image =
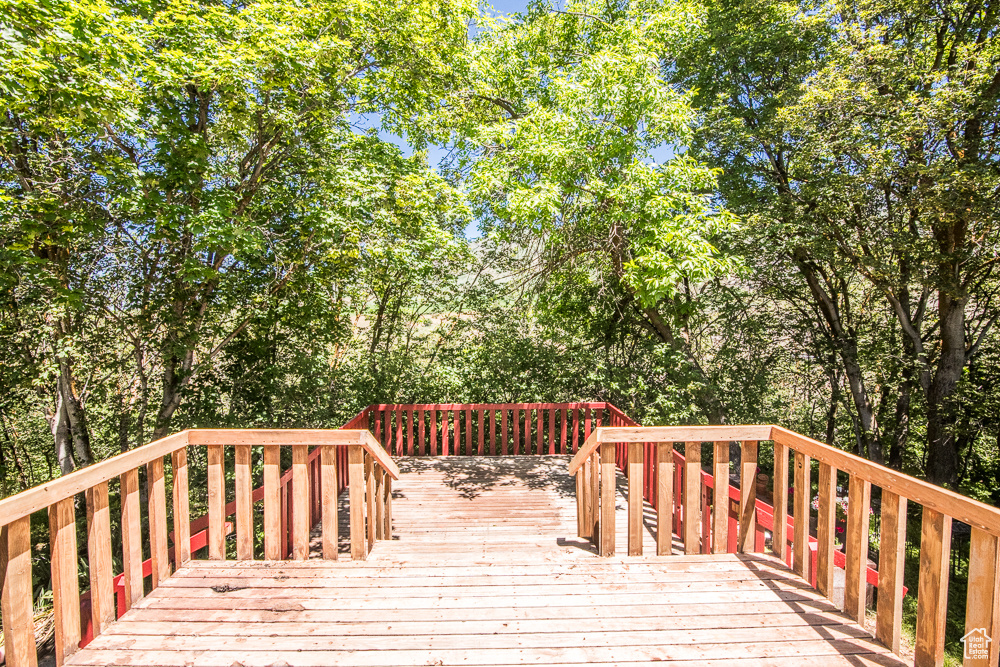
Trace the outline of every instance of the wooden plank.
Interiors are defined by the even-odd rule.
[[[758,465],[758,441],[742,441],[741,446],[739,530],[738,545],[737,551],[741,553],[752,553],[756,551],[754,538],[757,527],[756,500],[756,480]]]
[[[477,432],[478,430],[478,453],[480,456],[484,455],[485,449],[485,434],[486,428],[485,423],[485,410],[481,408],[478,411]]]
[[[0,602],[0,612],[4,637],[4,650],[7,667],[37,667],[37,655],[33,614],[33,588],[31,567],[32,563],[30,525],[30,516],[24,516],[13,520],[0,528]]]
[[[327,560],[338,560],[338,495],[337,490],[338,484],[336,448],[332,446],[321,446],[320,457],[321,511],[322,540],[323,558]],[[412,437],[408,440],[412,446]],[[412,421],[410,431],[412,435]]]
[[[787,561],[787,512],[788,496],[788,448],[775,441],[774,448],[774,465],[773,488],[774,510],[772,536],[772,547],[775,555],[783,561]]]
[[[811,459],[797,450],[794,454],[794,496],[793,500],[794,522],[794,539],[793,546],[794,550],[793,571],[808,581],[810,580],[809,568],[811,559],[809,544],[810,508],[811,498]]]
[[[365,470],[365,450],[360,446],[351,446],[348,450],[349,504],[350,520],[350,532],[351,554],[352,560],[364,560],[367,555],[367,548],[365,542],[365,519],[364,502]]]
[[[111,528],[108,483],[103,482],[86,491],[87,533],[87,542],[92,626],[94,636],[101,634],[115,619],[112,554],[111,549]]]
[[[207,461],[208,511],[209,522],[208,535],[209,559],[214,560],[225,560],[225,537],[224,530],[226,497],[225,490],[224,451],[222,445],[211,445],[206,447]]]
[[[418,430],[419,450],[419,454],[423,456],[426,452],[425,443],[425,413],[423,408],[418,408],[417,412],[418,416]]]
[[[460,438],[461,434],[460,410],[456,409],[453,414],[454,424],[453,430],[454,430],[453,452],[452,453],[457,455],[461,453],[461,442]]]
[[[579,407],[575,407],[573,410],[573,418],[571,434],[572,452],[575,456],[577,452],[580,444],[579,438],[580,422],[581,416]]]
[[[834,549],[836,509],[837,505],[836,489],[837,473],[836,469],[829,465],[821,462],[819,466],[818,495],[817,538],[817,590],[830,600],[834,594]]]
[[[547,410],[548,414],[548,454],[553,455],[557,452],[556,447],[555,412],[556,412],[555,408],[550,406]]]
[[[628,506],[627,510],[628,518],[628,555],[643,555],[643,528],[644,450],[643,443],[629,443],[628,448],[627,476],[628,482]],[[550,429],[550,434],[554,434],[554,427]]]
[[[849,485],[848,512],[845,551],[846,562],[845,573],[845,612],[859,624],[864,625],[866,603],[867,577],[867,564],[869,548],[868,540],[870,525],[870,502],[871,484],[865,480],[852,476]]]
[[[585,475],[585,469],[580,469],[575,476],[575,489],[577,517],[577,537],[587,537],[587,531],[585,507],[587,502],[586,493],[587,485]]]
[[[384,539],[388,540],[392,540],[392,477],[387,474],[383,470],[384,478],[383,492],[384,496],[383,504],[384,508],[383,519],[383,531]]]
[[[292,494],[291,498],[292,510],[292,560],[306,560],[309,554],[310,518],[309,506],[310,486],[308,459],[309,454],[307,449],[303,447],[295,447],[292,451]]]
[[[590,489],[588,497],[590,498],[589,509],[588,509],[591,527],[591,537],[596,545],[600,537],[600,469],[600,454],[596,451],[592,456],[588,465],[590,469],[589,480]]]
[[[189,431],[184,431],[83,468],[0,501],[0,515],[5,523],[11,523],[34,512],[43,510],[60,500],[75,496],[100,483],[124,474],[157,458],[162,457],[187,445]]]
[[[378,540],[386,540],[384,531],[385,525],[385,504],[384,485],[386,476],[384,471],[381,467],[376,466],[374,471],[375,489],[375,538]]]
[[[599,526],[600,544],[599,552],[601,556],[608,557],[614,555],[615,547],[615,504],[616,486],[615,445],[611,443],[603,443],[600,449],[600,522]]]
[[[172,453],[172,499],[173,515],[175,568],[178,569],[191,560],[190,506],[188,473],[187,452],[186,448],[179,449]]]
[[[876,629],[876,637],[897,654],[900,652],[900,636],[903,607],[903,593],[907,508],[907,499],[887,490],[882,490],[881,509],[881,525],[878,572],[879,576],[877,604]]]
[[[369,455],[365,455],[365,488],[367,528],[367,550],[370,551],[375,541],[375,527],[376,523],[375,508],[375,485],[374,472],[375,466],[373,458]],[[442,430],[446,443],[446,423]],[[447,417],[447,412],[442,412],[443,419],[446,421]]]
[[[544,431],[543,422],[543,411],[540,407],[535,410],[536,416],[536,448],[534,453],[540,455],[544,453],[543,444]]]
[[[403,417],[404,413],[402,409],[397,407],[395,411],[396,427],[395,447],[394,451],[396,455],[401,455],[405,454],[403,436]]]
[[[973,527],[971,533],[968,584],[966,604],[966,633],[978,638],[989,636],[992,641],[988,642],[985,648],[985,660],[982,651],[968,643],[966,645],[964,666],[969,667],[984,665],[997,666],[1000,653],[998,646],[1000,623],[1000,579],[997,574],[1000,569],[1000,545],[997,537]]]
[[[511,453],[513,455],[519,455],[521,451],[520,424],[521,420],[521,410],[516,407],[512,410],[513,428],[513,439]]]
[[[1000,509],[972,499],[944,488],[909,476],[780,427],[772,426],[772,437],[776,443],[780,442],[793,447],[814,459],[827,463],[853,476],[857,475],[867,480],[872,484],[891,491],[923,506],[944,514],[994,535],[1000,536]]]
[[[122,513],[121,529],[123,553],[123,579],[125,590],[124,606],[126,611],[144,596],[142,565],[143,561],[138,470],[131,470],[121,475],[120,482],[121,509]]]
[[[947,610],[948,575],[952,518],[927,507],[923,507],[917,600],[916,639],[914,650],[914,667],[941,667],[944,662],[944,647]]]
[[[685,554],[698,554],[701,550],[700,537],[699,532],[701,528],[702,479],[701,472],[701,452],[702,442],[685,442],[684,486],[683,499],[684,527],[684,542]]]
[[[673,499],[673,443],[657,443],[656,447],[657,515],[657,555],[669,555],[672,551],[672,535],[673,513],[674,504]]]
[[[491,408],[489,411],[489,451],[495,454],[500,454],[503,450],[503,443],[499,447],[496,441],[496,410]]]
[[[730,450],[729,441],[718,441],[714,443],[713,460],[713,494],[712,521],[712,553],[725,553],[729,552],[728,537],[729,499]]]
[[[265,560],[279,560],[281,556],[281,498],[279,486],[280,482],[280,447],[275,445],[268,445],[263,447],[264,512],[264,542]]]
[[[465,451],[466,455],[471,455],[473,452],[472,444],[473,422],[472,411],[470,407],[467,407],[465,411]]]
[[[70,497],[59,501],[48,508],[49,528],[51,551],[51,573],[55,635],[55,652],[56,664],[60,666],[65,664],[67,659],[76,652],[81,639],[80,602],[77,563],[78,558],[75,519],[74,498]]]
[[[235,491],[237,546],[237,559],[242,561],[253,560],[253,535],[254,531],[252,505],[251,450],[250,445],[237,445],[235,449]]]
[[[148,514],[150,545],[152,589],[157,588],[162,580],[166,579],[170,574],[170,567],[168,547],[167,543],[168,531],[166,512],[166,499],[164,465],[163,459],[159,458],[147,463]]]
[[[498,454],[505,455],[508,449],[509,438],[508,435],[508,411],[505,406],[501,411],[501,445]]]
[[[428,446],[428,455],[435,456],[439,454],[439,451],[437,445],[437,410],[433,409],[428,410],[430,423],[430,430]]]

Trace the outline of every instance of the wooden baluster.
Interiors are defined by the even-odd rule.
[[[585,409],[585,425],[583,438],[585,442],[589,437],[591,433],[591,409],[588,405]]]
[[[406,408],[405,417],[407,424],[406,451],[407,455],[412,455],[415,453],[414,430],[414,422],[415,412],[412,406]]]
[[[943,663],[947,607],[948,577],[952,518],[927,507],[923,507],[917,600],[916,641],[914,652],[914,667],[940,667]]]
[[[465,452],[467,456],[473,454],[472,437],[473,428],[472,411],[468,406],[465,410]]]
[[[77,546],[74,503],[74,498],[70,497],[55,502],[48,507],[48,511],[51,551],[51,575],[55,632],[55,656],[57,665],[63,665],[70,656],[75,653],[81,640],[80,601],[77,567]]]
[[[225,537],[224,533],[225,511],[225,503],[224,453],[222,445],[210,445],[206,447],[208,464],[207,478],[208,486],[208,504],[209,526],[208,542],[209,550],[209,560],[225,560]]]
[[[561,434],[559,452],[563,454],[569,453],[568,440],[567,442],[568,428],[568,408],[563,408],[561,416]]]
[[[237,546],[237,560],[253,560],[253,523],[252,508],[251,449],[249,445],[238,445],[234,447],[235,471],[235,491]]]
[[[580,425],[580,411],[579,407],[573,408],[573,420],[571,430],[571,443],[572,453],[574,454],[578,451],[579,445],[579,440],[578,436]]]
[[[739,526],[739,534],[737,551],[741,553],[752,553],[756,551],[754,539],[757,526],[756,501],[756,478],[758,463],[758,441],[743,441],[741,445]]]
[[[783,561],[787,561],[787,511],[788,475],[788,450],[787,446],[774,442],[774,467],[773,490],[774,508],[772,538],[772,548],[776,557]]]
[[[809,537],[811,490],[811,462],[808,456],[796,451],[794,455],[795,480],[794,485],[795,489],[793,501],[794,521],[794,541],[793,548],[794,554],[793,571],[808,581],[810,560]]]
[[[189,497],[187,452],[186,447],[171,453],[173,474],[172,493],[175,569],[178,569],[191,560],[190,531],[190,501]]]
[[[37,653],[33,615],[33,588],[31,566],[31,555],[30,516],[26,516],[0,527],[0,598],[6,667],[37,667]]]
[[[404,454],[403,441],[403,410],[400,406],[396,406],[394,410],[396,423],[396,433],[394,454],[398,456]]]
[[[903,593],[907,507],[907,499],[883,488],[881,503],[881,526],[878,573],[879,575],[876,620],[876,637],[897,654],[900,649],[900,634],[903,606]]]
[[[437,412],[434,408],[429,411],[430,426],[429,447],[428,454],[432,456],[438,455],[437,440]]]
[[[308,446],[292,446],[292,453],[293,458],[292,467],[292,559],[297,560],[308,560],[309,548],[310,520],[309,511],[309,495],[310,485],[308,465]]]
[[[1000,552],[998,537],[973,526],[971,530],[968,587],[966,606],[966,633],[979,631],[992,639],[988,646],[988,661],[967,659],[965,665],[986,664],[996,667],[1000,653],[998,646],[1000,638],[1000,580],[997,575],[1000,570]]]
[[[289,478],[282,485],[282,527],[281,531],[282,539],[282,559],[288,559],[292,558],[294,523],[293,511],[294,505],[294,499],[292,493],[293,480]]]
[[[588,502],[587,493],[588,485],[586,477],[586,463],[578,469],[575,476],[576,494],[577,526],[577,533],[580,538],[588,537],[587,532],[587,525],[585,508]]]
[[[329,560],[338,560],[338,508],[336,447],[329,445],[322,445],[320,453],[321,478],[321,491],[322,495],[321,508],[323,558]]]
[[[148,504],[148,510],[150,541],[152,590],[156,588],[170,575],[169,553],[167,544],[168,532],[166,513],[166,500],[164,466],[163,457],[158,457],[147,464]]]
[[[540,455],[544,453],[543,444],[543,410],[539,407],[535,409],[536,415],[536,448],[534,453]]]
[[[657,555],[669,555],[672,551],[672,528],[674,503],[673,498],[673,443],[656,443],[657,504]]]
[[[486,432],[485,412],[484,408],[478,408],[478,422],[477,420],[478,427],[478,455],[485,455],[485,430]]]
[[[125,588],[125,611],[129,609],[144,596],[142,568],[143,561],[138,473],[137,468],[120,475],[120,491],[122,516],[121,529],[123,552],[123,581]]]
[[[711,540],[712,536],[711,525],[711,514],[708,500],[709,490],[707,485],[703,484],[701,496],[701,516],[702,520],[701,543],[702,546],[701,553],[706,554],[711,553]]]
[[[519,455],[521,447],[520,440],[520,429],[521,411],[519,408],[515,407],[512,412],[513,426],[513,438],[511,455]]]
[[[714,442],[713,475],[712,540],[712,554],[728,553],[728,526],[730,453],[729,442]]]
[[[351,554],[352,560],[365,560],[367,553],[365,545],[365,510],[364,506],[365,472],[365,451],[361,445],[349,445],[348,450],[348,474],[350,525]]]
[[[589,478],[590,488],[589,497],[591,501],[589,508],[589,512],[591,527],[591,535],[595,545],[599,545],[600,533],[599,527],[600,521],[600,455],[599,451],[595,451],[590,457],[590,473]]]
[[[613,556],[615,551],[615,514],[616,474],[615,456],[616,452],[615,443],[600,443],[600,522],[599,526],[600,544],[599,554],[606,557]]]
[[[279,488],[280,482],[280,447],[276,445],[265,445],[263,451],[264,507],[264,540],[265,560],[279,560],[281,556],[281,493]]]
[[[817,533],[817,590],[830,600],[833,596],[834,566],[833,557],[834,547],[836,509],[837,504],[836,491],[837,470],[828,464],[821,462],[819,466]]]
[[[383,493],[384,495],[383,505],[384,509],[383,518],[384,523],[383,530],[384,539],[388,540],[392,540],[392,522],[391,517],[392,495],[391,487],[392,485],[392,477],[383,471],[384,475]]]
[[[644,459],[644,451],[643,444],[639,442],[629,442],[628,449],[627,477],[628,481],[628,555],[643,555],[643,492],[644,477],[643,473]]]
[[[454,429],[453,451],[452,453],[456,455],[460,454],[461,450],[461,429],[460,416],[461,410],[456,408],[453,414],[454,424],[453,431]]]
[[[684,481],[684,466],[682,457],[682,463],[678,465],[676,452],[673,456],[674,468],[673,499],[674,503],[673,514],[674,528],[673,533],[679,536],[684,535],[683,522],[683,512],[682,514],[684,491],[686,488]]]
[[[374,462],[372,456],[366,452],[365,457],[365,486],[367,529],[367,550],[370,551],[374,544],[375,538],[375,526],[376,522],[375,511],[375,493]],[[447,412],[441,412],[446,421]]]
[[[374,435],[376,439],[380,444],[383,442],[382,437],[383,411],[379,409],[376,409],[373,414],[373,418],[375,422]]]
[[[504,455],[504,448],[502,444],[498,445],[496,438],[496,406],[490,406],[488,410],[489,414],[489,448],[488,453],[491,453],[495,455]]]
[[[499,455],[506,455],[508,448],[509,439],[508,424],[508,411],[506,407],[504,407],[501,412],[501,429],[502,433],[500,449]]]
[[[385,471],[380,465],[376,465],[374,471],[375,495],[375,539],[380,540],[385,540],[384,530],[385,522],[384,515],[385,511],[384,502],[384,483]]]
[[[113,570],[111,550],[111,531],[108,484],[105,480],[86,491],[87,529],[87,542],[90,582],[91,612],[93,636],[101,634],[107,626],[115,620],[113,581]]]
[[[701,473],[701,442],[686,442],[685,450],[683,508],[684,512],[684,541],[685,555],[698,554],[701,550],[699,531],[701,527],[702,480]]]
[[[870,502],[871,486],[869,482],[853,475],[850,479],[848,506],[848,514],[845,553],[846,558],[845,579],[845,612],[860,625],[864,626],[866,605],[868,544],[870,521]]]
[[[556,451],[555,411],[556,412],[555,408],[550,405],[547,409],[549,417],[548,418],[548,451],[549,455],[554,455]]]
[[[417,413],[417,417],[418,449],[418,453],[421,455],[425,454],[425,418],[424,409],[418,408]]]

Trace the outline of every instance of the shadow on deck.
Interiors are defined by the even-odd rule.
[[[758,554],[680,555],[662,556],[598,558],[590,541],[577,538],[574,480],[567,474],[567,456],[399,458],[400,478],[393,486],[393,537],[376,543],[366,561],[346,561],[347,545],[342,537],[340,561],[190,561],[67,662],[78,665],[310,666],[341,665],[474,665],[640,663],[755,665],[900,665],[904,664],[776,559]],[[655,553],[655,522],[647,511],[644,532],[645,554]],[[618,484],[617,524],[625,525],[624,483]],[[346,492],[340,496],[341,536],[346,536]],[[626,553],[626,531],[619,531],[618,554]]]

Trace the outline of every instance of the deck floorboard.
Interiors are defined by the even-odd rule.
[[[712,664],[746,666],[901,665],[905,664],[771,556],[683,555],[658,556],[599,558],[589,541],[576,538],[575,490],[563,456],[487,458],[401,458],[401,479],[393,485],[393,539],[377,542],[366,562],[346,560],[346,493],[341,498],[341,561],[194,561],[168,579],[67,663],[78,665],[161,665],[202,667],[452,665],[635,665],[669,662],[677,666]],[[625,483],[621,480],[617,505],[616,550],[626,554]],[[644,536],[645,554],[655,554],[655,515],[647,506]],[[318,535],[311,555],[318,556]]]

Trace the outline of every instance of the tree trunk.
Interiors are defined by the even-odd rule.
[[[928,480],[938,484],[956,485],[958,477],[958,453],[956,427],[960,410],[953,400],[955,392],[965,366],[965,324],[964,299],[957,299],[942,289],[939,293],[939,312],[941,351],[927,397],[928,420],[927,433],[928,458],[926,471]]]
[[[55,453],[61,474],[65,475],[73,471],[76,466],[73,456],[73,450],[71,442],[69,422],[61,392],[57,390],[56,403],[56,408],[49,419],[50,430],[53,436]]]

